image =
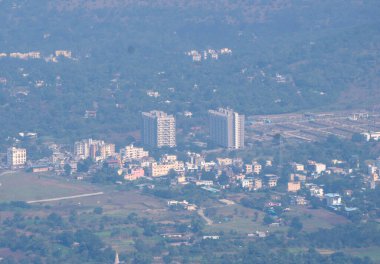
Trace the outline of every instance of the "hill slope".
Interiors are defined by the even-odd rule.
[[[8,55],[0,58],[0,120],[6,129],[0,132],[1,140],[18,132],[33,130],[43,134],[61,137],[66,139],[105,134],[111,131],[123,134],[139,127],[139,112],[156,108],[175,113],[190,110],[200,119],[210,107],[230,106],[246,114],[275,113],[329,107],[335,108],[365,106],[374,103],[378,98],[375,93],[379,79],[380,17],[380,3],[376,1],[304,1],[286,0],[268,1],[197,1],[143,1],[125,0],[103,1],[68,0],[62,1],[38,1],[19,0],[14,2],[0,1],[0,16],[3,21],[0,25],[0,52]],[[41,51],[41,58],[24,60],[9,57],[10,52]],[[72,50],[72,58],[51,58],[56,50]],[[202,61],[193,63],[192,58],[184,53],[196,49],[202,55]],[[83,119],[86,110],[97,110],[97,119]],[[208,50],[218,52],[218,60],[212,59],[209,52],[205,61],[203,52]],[[147,95],[148,90],[156,91],[161,95],[156,98]],[[221,54],[221,48],[229,48],[232,54]]]

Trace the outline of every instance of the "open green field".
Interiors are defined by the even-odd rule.
[[[372,259],[375,263],[380,263],[380,247],[370,247],[366,248],[353,248],[342,250],[344,253],[359,257],[368,257]]]
[[[349,222],[345,217],[336,214],[325,209],[309,209],[305,207],[301,206],[293,206],[290,211],[285,214],[286,216],[291,217],[299,217],[303,225],[303,231],[310,232],[315,231],[321,228],[331,228],[336,225],[345,224]]]
[[[8,171],[0,173],[0,202],[13,201],[24,201],[46,199],[66,196],[77,195],[99,191],[98,188],[91,185],[76,181],[72,182],[62,177],[58,177],[50,173],[43,173],[39,174],[27,173],[23,171]]]
[[[366,248],[348,248],[337,250],[323,248],[317,249],[318,252],[323,255],[328,255],[333,254],[337,252],[342,252],[349,255],[362,258],[366,257],[370,258],[373,262],[378,263],[380,263],[380,247],[368,247]],[[308,250],[307,248],[289,248],[288,250],[292,253],[296,254],[304,252]]]
[[[221,231],[228,232],[232,230],[242,234],[246,234],[253,233],[257,231],[265,231],[269,230],[272,231],[279,230],[279,228],[272,228],[262,224],[264,213],[253,209],[247,208],[237,204],[232,205],[226,205],[218,207],[214,207],[216,211],[215,216],[208,217],[213,220],[213,224],[209,225],[206,225],[205,230],[209,232],[219,232]],[[256,221],[253,221],[255,217],[255,213],[257,213],[257,217]]]
[[[316,250],[321,254],[332,254],[339,251],[344,253],[350,255],[362,258],[367,257],[371,259],[376,263],[380,263],[380,247],[367,247],[363,248],[347,248],[339,250],[321,249]]]

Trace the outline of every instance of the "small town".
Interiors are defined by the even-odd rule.
[[[274,226],[284,224],[281,214],[289,209],[289,205],[322,208],[346,217],[371,218],[363,207],[366,200],[359,201],[355,195],[361,195],[367,189],[375,189],[379,182],[380,157],[375,160],[364,160],[365,167],[360,167],[360,161],[333,159],[324,164],[318,160],[307,160],[306,164],[293,161],[282,164],[278,161],[274,165],[274,157],[246,161],[239,157],[226,157],[224,150],[242,150],[245,146],[245,117],[228,108],[209,111],[209,136],[219,148],[214,159],[207,159],[207,152],[182,152],[180,157],[175,154],[164,152],[176,148],[176,130],[175,117],[161,111],[142,112],[142,146],[129,145],[116,149],[115,144],[98,139],[84,139],[77,141],[71,146],[52,144],[47,145],[52,154],[34,161],[28,158],[28,149],[13,146],[8,149],[3,160],[7,160],[1,167],[8,170],[23,170],[29,173],[51,173],[65,178],[98,183],[134,186],[141,190],[145,188],[153,190],[158,186],[166,185],[167,188],[181,188],[180,186],[192,185],[207,193],[228,197],[233,194],[244,194],[251,193],[266,194],[259,204],[246,198],[234,201],[223,199],[228,204],[239,202],[246,206],[260,209],[268,215],[266,224]],[[213,222],[199,210],[203,204],[192,204],[187,201],[167,200],[168,207],[191,211],[198,211],[208,224]],[[340,192],[330,192],[331,186],[327,186],[333,178],[346,179],[348,187]],[[362,141],[378,141],[377,133],[362,133]],[[35,141],[39,137],[36,133],[20,133],[19,138]],[[156,158],[150,155],[148,149],[156,151]],[[356,182],[352,187],[348,182]]]
[[[295,264],[380,264],[380,66],[380,1],[293,1],[167,0],[153,1],[131,0],[38,0],[0,0],[0,264]]]

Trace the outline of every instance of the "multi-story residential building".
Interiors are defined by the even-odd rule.
[[[159,148],[167,146],[168,147],[176,147],[176,132],[175,117],[172,115],[167,115],[166,113],[159,111],[152,111],[150,112],[143,112],[142,115],[143,122],[142,135],[143,143],[150,146]]]
[[[88,141],[89,140],[83,140],[74,143],[74,155],[79,158],[83,159],[87,159],[90,155],[90,145]]]
[[[166,163],[158,163],[156,162],[151,164],[149,171],[150,176],[155,177],[165,176],[168,175],[171,170],[173,170],[177,172],[183,172],[184,170],[184,166],[183,162],[179,161],[174,161],[176,162]]]
[[[272,174],[268,174],[266,175],[265,176],[266,182],[268,187],[271,188],[275,187],[277,186],[277,182],[279,177],[276,175]]]
[[[224,166],[231,166],[233,164],[233,160],[229,158],[216,158],[218,165],[223,167]]]
[[[290,164],[294,172],[295,171],[304,171],[305,169],[303,164],[295,163],[297,162],[293,162]]]
[[[380,132],[365,132],[360,134],[365,138],[366,141],[374,140],[372,141],[379,141],[380,139]]]
[[[253,173],[253,165],[251,164],[245,164],[245,173],[248,174]]]
[[[7,165],[12,168],[23,167],[26,163],[27,154],[26,153],[26,149],[22,148],[10,147],[12,148],[8,148],[7,153]]]
[[[256,178],[255,180],[254,178],[253,185],[253,189],[256,190],[261,189],[263,185],[262,184],[262,180],[258,178]]]
[[[125,180],[131,181],[136,180],[144,176],[145,173],[143,168],[139,167],[135,167],[137,168],[131,168],[128,172],[124,177]]]
[[[241,182],[242,188],[246,188],[250,190],[257,190],[262,188],[262,180],[258,178],[249,178],[245,179],[242,179]]]
[[[310,195],[314,197],[323,198],[324,196],[324,189],[322,187],[312,184],[309,189],[310,191]]]
[[[147,157],[149,156],[149,152],[144,150],[143,148],[136,147],[132,144],[130,145],[125,147],[120,150],[120,155],[123,161],[130,160],[139,160],[145,157]]]
[[[298,181],[292,181],[288,182],[288,189],[287,187],[288,192],[296,192],[300,190],[301,188],[301,183]]]
[[[253,187],[253,179],[243,179],[242,178],[241,183],[242,188],[248,189],[252,189]]]
[[[106,159],[108,157],[114,156],[116,152],[115,151],[115,144],[105,143],[101,145],[100,146],[99,152],[101,159]]]
[[[183,162],[182,161],[178,161],[176,156],[174,155],[164,155],[161,159],[159,163],[155,162],[151,163],[149,167],[149,175],[153,177],[157,177],[164,176],[168,175],[171,170],[173,170],[180,173],[183,172],[185,167]]]
[[[211,139],[217,144],[226,148],[233,149],[239,149],[244,148],[244,138],[245,116],[237,113],[230,109],[225,109],[221,108],[217,110],[209,110],[209,131]]]
[[[311,170],[317,174],[321,174],[322,172],[326,171],[326,164],[320,163],[314,162],[316,161],[308,161],[308,164]]]
[[[90,158],[94,160],[103,160],[107,158],[115,155],[115,145],[113,144],[106,143],[101,140],[86,139],[79,141],[75,142],[74,147],[74,155],[79,159],[85,159]]]
[[[336,193],[329,193],[325,194],[325,196],[326,202],[328,206],[338,206],[342,205],[342,199],[340,195]]]
[[[254,162],[253,165],[253,173],[256,174],[260,174],[262,170],[262,165],[256,162]]]

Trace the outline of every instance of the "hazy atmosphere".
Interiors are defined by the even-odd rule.
[[[225,263],[286,264],[290,263],[363,264],[380,263],[380,86],[380,1],[372,0],[239,0],[59,0],[0,0],[0,264],[23,263],[116,263]]]

